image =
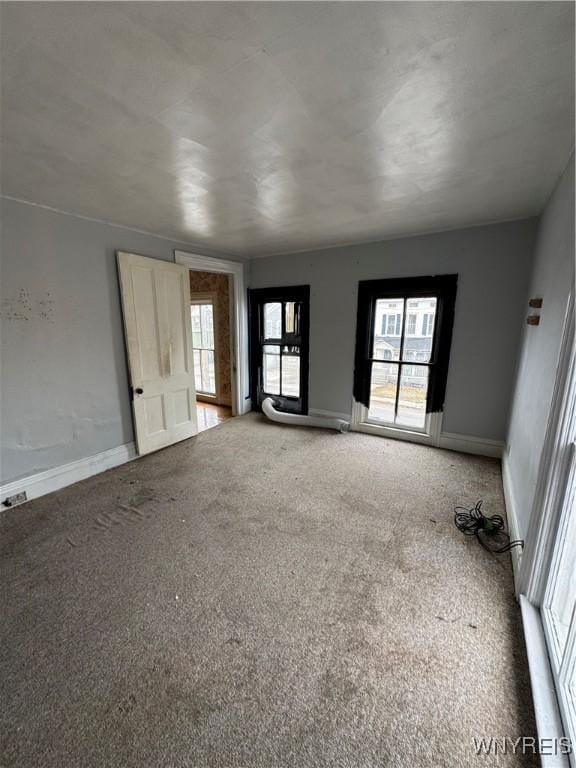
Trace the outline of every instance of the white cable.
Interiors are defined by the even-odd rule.
[[[342,432],[346,432],[350,430],[350,423],[342,419],[326,417],[316,417],[280,412],[275,409],[273,399],[269,397],[262,402],[262,409],[267,418],[272,421],[296,426],[298,425],[303,426],[333,429]]]

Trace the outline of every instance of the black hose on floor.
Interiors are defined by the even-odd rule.
[[[457,528],[466,536],[475,536],[483,548],[488,551],[497,554],[505,553],[518,546],[524,547],[524,540],[511,541],[509,535],[505,530],[504,519],[499,515],[485,516],[481,509],[483,503],[481,499],[471,510],[458,505],[454,510],[454,521]]]

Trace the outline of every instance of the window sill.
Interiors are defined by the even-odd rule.
[[[200,392],[196,392],[196,398],[198,401],[205,402],[217,402],[217,396],[215,393],[214,395],[202,393]]]
[[[352,416],[351,431],[415,443],[458,452],[497,458],[502,456],[503,445],[501,441],[459,434],[448,433],[442,431],[442,411],[429,414],[428,432],[403,429],[375,424],[365,420],[366,409],[360,404],[354,401]]]
[[[370,422],[365,421],[351,425],[351,430],[396,439],[430,445],[436,445],[436,440],[433,435],[424,431],[418,431],[377,424]]]

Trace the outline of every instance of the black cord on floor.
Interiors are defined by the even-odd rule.
[[[505,553],[518,546],[524,547],[524,540],[518,540],[510,541],[510,535],[504,530],[505,524],[501,515],[495,515],[488,517],[483,514],[481,508],[484,501],[480,500],[471,510],[461,506],[454,507],[454,521],[457,528],[466,536],[475,536],[483,548],[488,551],[497,554]]]

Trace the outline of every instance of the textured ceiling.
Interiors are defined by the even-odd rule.
[[[2,192],[6,195],[180,239],[228,253],[253,256],[469,225],[526,216],[540,211],[570,153],[574,138],[574,4],[550,2],[302,3],[77,2],[2,3],[2,7]]]

